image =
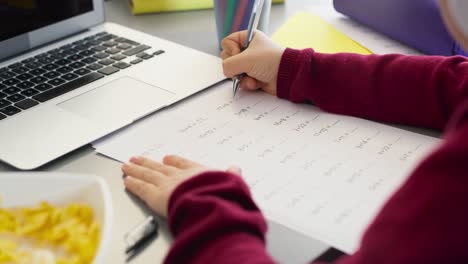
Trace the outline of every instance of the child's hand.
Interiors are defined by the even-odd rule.
[[[241,48],[244,44],[247,35],[247,31],[242,31],[231,34],[222,41],[223,52],[222,53],[224,74],[228,77],[232,78],[241,73],[246,73],[249,77],[244,77],[241,82],[240,87],[251,90],[260,88],[272,95],[276,95],[276,84],[278,71],[282,55],[285,49],[274,42],[260,31],[256,31],[254,36],[249,46],[245,51],[241,52]]]
[[[196,175],[211,169],[200,164],[178,156],[171,155],[165,157],[161,163],[142,157],[138,157],[132,158],[128,164],[123,165],[122,170],[126,176],[124,179],[124,184],[127,189],[145,202],[150,208],[163,217],[167,217],[169,199],[172,193],[179,184],[188,179]],[[228,171],[235,173],[240,174],[240,170],[232,166]]]

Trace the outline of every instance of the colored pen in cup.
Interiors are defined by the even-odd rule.
[[[257,29],[262,10],[264,2],[264,0],[256,0],[252,11],[248,26],[247,33],[247,37],[242,48],[241,47],[241,52],[248,48],[249,45],[253,38],[256,29]],[[233,78],[233,96],[235,96],[239,88],[242,77],[246,76],[245,72],[244,74],[240,74]]]

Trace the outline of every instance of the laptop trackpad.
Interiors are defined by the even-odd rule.
[[[66,110],[101,124],[112,123],[112,124],[129,123],[152,112],[170,104],[171,100],[174,96],[174,94],[166,90],[129,77],[122,77],[95,89],[78,96],[57,105]]]

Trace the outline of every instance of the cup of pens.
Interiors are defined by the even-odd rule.
[[[251,16],[255,5],[259,4],[261,0],[214,0],[214,8],[219,48],[221,49],[221,43],[224,38],[234,32],[245,30],[247,30]],[[269,21],[269,16],[271,8],[271,0],[264,0],[258,26],[258,30],[267,33]]]

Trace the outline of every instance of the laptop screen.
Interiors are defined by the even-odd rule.
[[[93,0],[0,0],[0,42],[7,39],[44,27],[93,10]]]

